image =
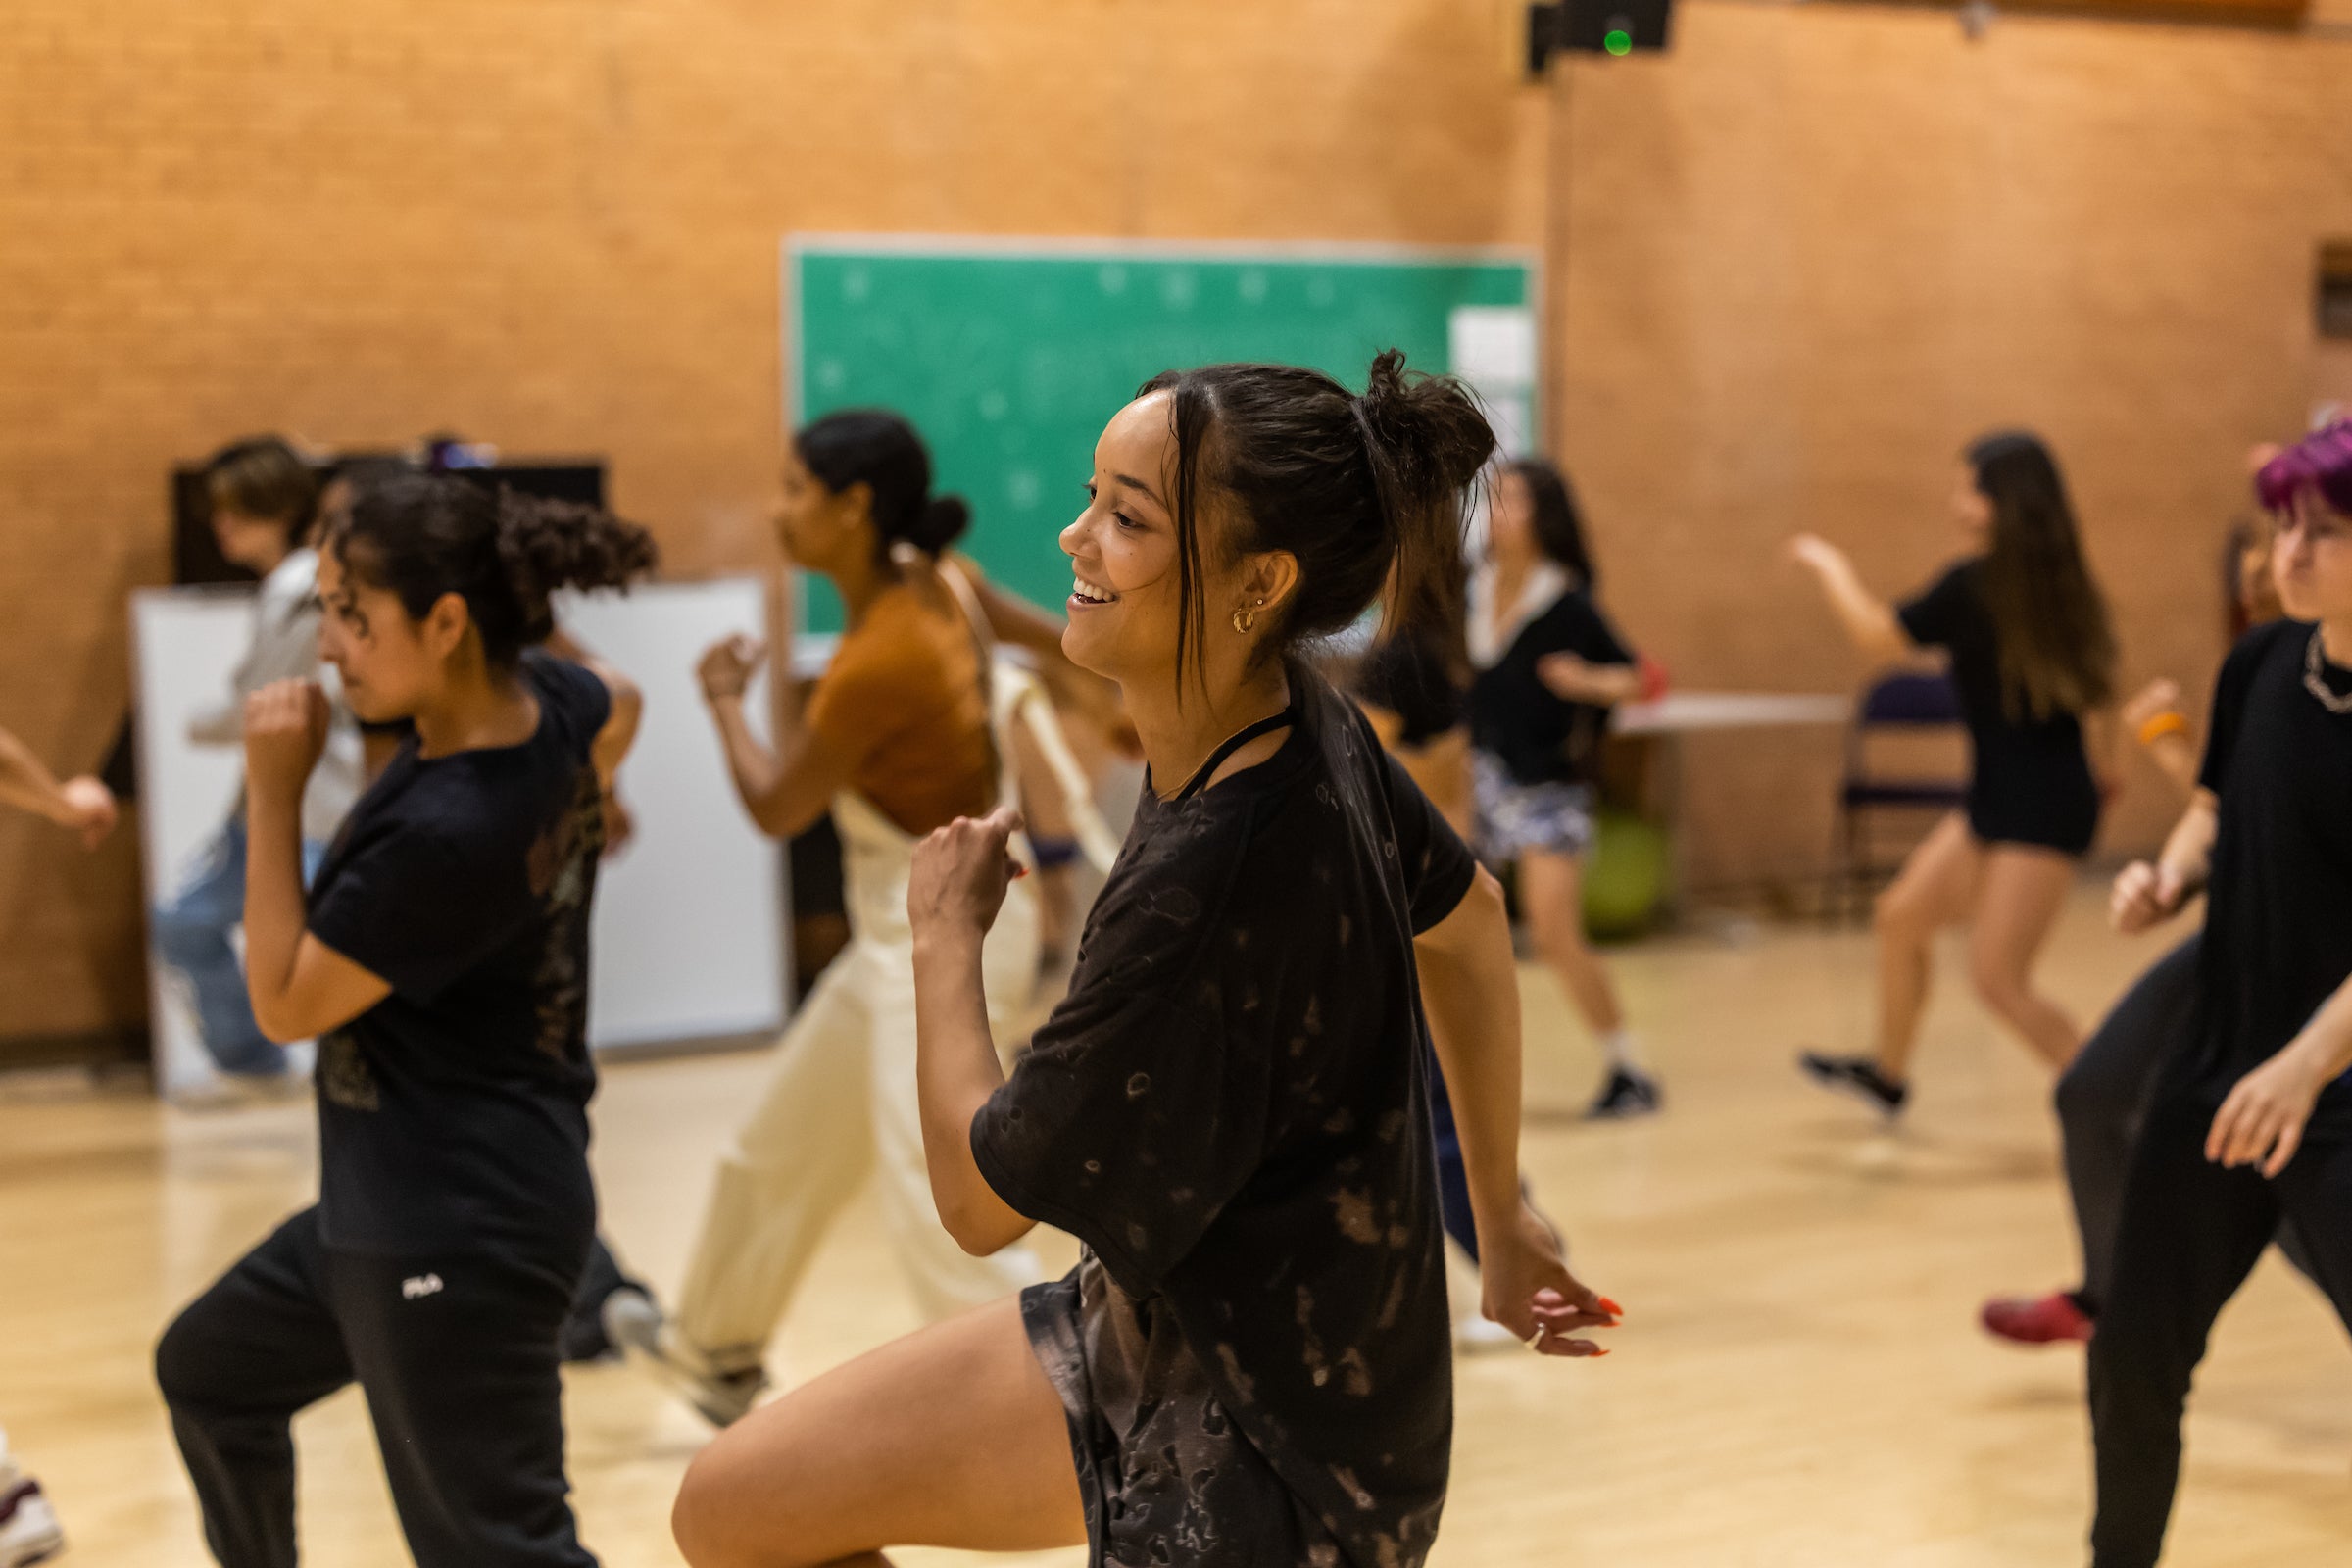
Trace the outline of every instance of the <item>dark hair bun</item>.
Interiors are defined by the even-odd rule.
[[[1469,390],[1455,378],[1407,369],[1403,352],[1393,348],[1382,352],[1372,363],[1361,402],[1367,422],[1393,465],[1401,502],[1408,508],[1429,505],[1469,485],[1496,450],[1493,430]]]
[[[967,530],[970,520],[970,509],[959,497],[931,495],[933,471],[928,451],[911,425],[903,416],[885,409],[854,409],[827,414],[799,430],[795,446],[804,464],[827,490],[837,495],[862,484],[868,491],[878,553],[886,561],[897,546],[906,545],[936,558]]]
[[[933,557],[941,555],[967,531],[971,520],[970,508],[960,496],[949,495],[928,499],[914,525],[905,535],[906,540]]]

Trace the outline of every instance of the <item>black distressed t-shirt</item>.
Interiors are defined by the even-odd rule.
[[[1557,697],[1543,681],[1537,669],[1544,657],[1565,652],[1595,665],[1629,665],[1636,659],[1588,592],[1572,586],[1523,627],[1494,663],[1477,672],[1469,698],[1473,746],[1501,760],[1514,781],[1522,785],[1592,782],[1596,768],[1599,741],[1611,717],[1609,709]]]
[[[1275,757],[1182,802],[1146,799],[1088,924],[1069,994],[970,1131],[978,1167],[1007,1204],[1078,1236],[1116,1291],[1072,1281],[1032,1291],[1031,1335],[1054,1372],[1053,1340],[1125,1346],[1118,1366],[1061,1380],[1081,1451],[1122,1495],[1089,1502],[1102,1562],[1313,1563],[1408,1568],[1426,1554],[1446,1490],[1451,1419],[1450,1347],[1424,1062],[1428,1054],[1411,941],[1456,908],[1476,874],[1471,855],[1383,749],[1361,713],[1304,667],[1291,668],[1297,722]],[[1214,1406],[1184,1417],[1185,1441],[1119,1452],[1120,1436],[1153,1429],[1117,1420],[1112,1404],[1145,1412],[1203,1386]],[[1267,1505],[1244,1473],[1276,1476],[1291,1517],[1248,1517]],[[1117,1309],[1121,1324],[1066,1320]],[[1039,1322],[1055,1299],[1066,1321]],[[1250,1451],[1213,1457],[1230,1441]]]
[[[537,731],[524,743],[423,760],[413,733],[347,818],[311,890],[308,927],[319,941],[391,984],[389,997],[320,1040],[317,1076],[321,1147],[321,1231],[329,1246],[384,1254],[482,1251],[575,1263],[595,1225],[586,1108],[597,1079],[585,1046],[590,907],[604,830],[591,748],[612,708],[605,684],[579,665],[531,652],[519,666],[542,710]]]
[[[2305,662],[2316,629],[2308,622],[2278,621],[2252,630],[2234,646],[2218,676],[2200,783],[2219,798],[2219,828],[2213,851],[2199,972],[2202,1012],[2190,1077],[2199,1099],[2217,1107],[2236,1081],[2285,1046],[2352,972],[2352,714],[2334,714],[2304,685]],[[2310,1125],[2315,1129],[2352,1137],[2352,1082],[2341,1078],[2323,1092]],[[2352,671],[2322,660],[2321,679],[2331,692],[2352,697]]]

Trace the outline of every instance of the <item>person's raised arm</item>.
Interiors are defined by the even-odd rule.
[[[697,674],[727,758],[730,773],[744,807],[762,831],[781,840],[795,836],[822,816],[858,760],[835,747],[818,745],[788,699],[775,705],[778,744],[772,750],[754,734],[743,707],[746,687],[765,657],[765,646],[758,640],[740,634],[718,642],[704,654]]]
[[[1004,1201],[982,1174],[972,1150],[972,1123],[1005,1079],[989,1025],[983,986],[982,945],[1016,869],[1008,855],[1008,839],[1020,824],[1017,812],[1003,807],[983,819],[960,818],[931,834],[914,852],[908,894],[916,1002],[918,1097],[927,1169],[940,1220],[959,1246],[974,1255],[989,1255],[1022,1237],[1036,1223]]]
[[[30,749],[12,733],[0,727],[0,803],[36,814],[78,834],[85,849],[94,849],[111,833],[119,814],[115,798],[102,782],[85,775],[59,782]]]
[[[2188,899],[2204,887],[2210,873],[2212,851],[2218,827],[2218,799],[2209,789],[2197,788],[2155,861],[2135,860],[2119,872],[2111,893],[2110,909],[2112,923],[2120,932],[2132,933],[2145,930],[2177,914]]]
[[[384,979],[324,945],[306,930],[307,907],[302,871],[301,807],[305,787],[326,743],[330,707],[322,689],[313,680],[284,680],[260,688],[246,700],[247,817],[248,839],[244,923],[248,992],[258,1025],[267,1037],[281,1044],[320,1034],[350,1020],[381,1001],[392,989]]]
[[[1803,533],[1790,542],[1789,553],[1796,562],[1814,574],[1845,634],[1861,656],[1875,663],[1896,662],[1918,652],[1889,603],[1872,593],[1862,582],[1849,558],[1841,550],[1816,535]]]
[[[1422,1000],[1461,1143],[1480,1253],[1485,1313],[1544,1353],[1586,1357],[1607,1353],[1592,1341],[1569,1337],[1577,1328],[1614,1325],[1616,1308],[1572,1277],[1561,1258],[1555,1236],[1523,1200],[1517,1163],[1521,1096],[1521,1024],[1518,981],[1502,889],[1483,867],[1456,908],[1414,941]]]
[[[2160,771],[2184,792],[2193,792],[2197,785],[2200,760],[2196,747],[2189,737],[2188,719],[2180,711],[2180,690],[2177,683],[2165,677],[2152,680],[2121,707],[2121,724],[2130,730]]]
[[[1537,664],[1537,676],[1550,692],[1561,700],[1607,708],[1634,701],[1642,693],[1642,677],[1638,664],[1595,663],[1567,651],[1544,656]]]
[[[1065,624],[1041,607],[993,583],[960,552],[952,558],[980,605],[992,635],[999,641],[1026,649],[1043,660],[1067,663],[1060,642]]]

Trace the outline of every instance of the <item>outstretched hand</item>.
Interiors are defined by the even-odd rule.
[[[1506,1328],[1541,1354],[1580,1358],[1603,1356],[1610,1352],[1592,1340],[1573,1337],[1576,1329],[1617,1326],[1622,1309],[1578,1281],[1567,1269],[1555,1232],[1523,1201],[1513,1230],[1492,1241],[1481,1238],[1484,1315]]]
[[[993,925],[1011,880],[1027,873],[1009,855],[1010,836],[1023,825],[1019,811],[1010,807],[1003,807],[981,818],[959,817],[929,834],[913,852],[907,898],[909,923],[918,941],[926,936],[982,935]]]

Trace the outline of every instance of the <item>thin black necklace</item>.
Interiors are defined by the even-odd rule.
[[[1217,747],[1175,795],[1168,798],[1171,805],[1181,803],[1190,799],[1205,787],[1213,771],[1242,747],[1265,734],[1294,725],[1297,720],[1297,705],[1295,697],[1281,711],[1258,720],[1237,731]]]
[[[2339,695],[2328,686],[2323,675],[2323,629],[2316,626],[2307,647],[2303,682],[2306,688],[2330,713],[2341,715],[2352,713],[2352,694]]]

